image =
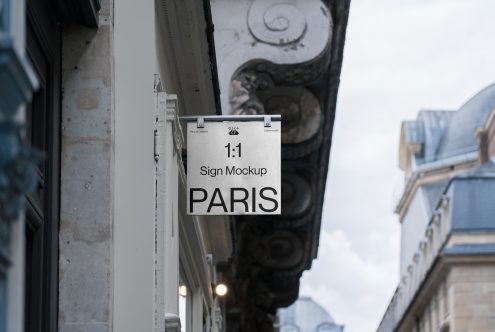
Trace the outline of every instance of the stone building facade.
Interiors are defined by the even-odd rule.
[[[200,1],[130,0],[0,0],[0,285],[0,332],[111,331],[186,331],[272,331],[276,310],[297,300],[300,275],[317,255],[322,203],[350,0],[285,0]],[[220,115],[224,114],[282,114],[282,215],[272,218],[260,217],[190,216],[185,212],[187,159],[180,115]],[[224,299],[214,294],[213,287],[224,282],[230,290]]]
[[[495,206],[492,201],[495,194],[495,165],[491,156],[493,147],[493,112],[495,108],[495,85],[490,85],[474,96],[457,111],[421,111],[415,121],[407,121],[402,124],[400,150],[400,167],[405,171],[406,187],[397,208],[401,224],[401,245],[400,282],[377,330],[381,332],[396,331],[418,332],[425,331],[487,332],[495,329]]]

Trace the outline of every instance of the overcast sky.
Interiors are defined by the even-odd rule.
[[[414,119],[420,109],[457,110],[467,99],[487,85],[495,81],[495,0],[352,0],[332,148],[318,259],[313,264],[313,268],[302,276],[301,295],[308,295],[325,307],[339,323],[345,324],[347,332],[360,332],[375,331],[398,282],[399,252],[399,224],[393,212],[395,201],[394,191],[403,176],[398,168],[398,144],[401,120]]]

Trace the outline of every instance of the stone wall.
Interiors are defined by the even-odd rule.
[[[113,74],[113,7],[112,0],[102,0],[98,30],[73,24],[63,28],[62,79],[63,92],[62,101],[61,192],[61,211],[59,241],[59,331],[112,331],[113,275],[112,261],[113,233],[113,147],[114,143],[113,124],[114,113]]]
[[[495,264],[475,264],[457,265],[452,268],[449,280],[449,288],[451,288],[453,307],[453,324],[450,331],[487,332],[494,331],[495,323]]]
[[[437,285],[426,293],[422,294],[418,300],[423,303],[421,310],[418,314],[420,331],[433,332],[445,332],[449,331],[464,332],[493,332],[495,324],[495,265],[491,263],[472,263],[468,264],[456,263],[445,269],[445,274]],[[413,326],[404,326],[399,331],[415,331]],[[414,321],[414,317],[410,317],[409,321]],[[411,312],[409,315],[415,316]]]
[[[425,283],[422,291],[415,296],[414,301],[405,316],[399,317],[401,323],[397,327],[393,324],[381,324],[378,331],[390,332],[394,331],[403,332],[490,332],[494,331],[495,321],[495,266],[493,256],[486,255],[468,258],[459,255],[452,261],[443,263],[442,267],[432,273],[429,280]]]
[[[425,302],[422,312],[418,315],[419,319],[419,325],[420,331],[427,331],[431,332],[436,331],[448,331],[448,328],[451,324],[451,316],[452,298],[451,294],[452,290],[448,285],[448,275],[445,275],[440,283],[431,291],[426,295],[430,297]]]

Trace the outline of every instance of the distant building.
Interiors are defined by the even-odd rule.
[[[337,324],[329,313],[321,306],[309,297],[300,297],[296,302],[287,308],[280,309],[278,314],[279,318],[279,332],[344,332],[344,326]]]
[[[378,332],[401,331],[413,332],[432,331],[494,331],[495,268],[495,166],[493,157],[495,153],[494,123],[495,97],[495,84],[482,90],[456,111],[420,111],[415,121],[407,121],[402,124],[400,147],[400,167],[405,173],[405,188],[396,209],[401,225],[400,282],[378,328]]]

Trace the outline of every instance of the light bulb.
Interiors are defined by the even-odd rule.
[[[220,297],[222,297],[226,295],[228,291],[228,288],[225,284],[221,283],[220,283],[215,286],[215,294]]]
[[[186,297],[188,292],[187,289],[188,288],[184,285],[180,285],[179,288],[179,295],[183,297]]]

